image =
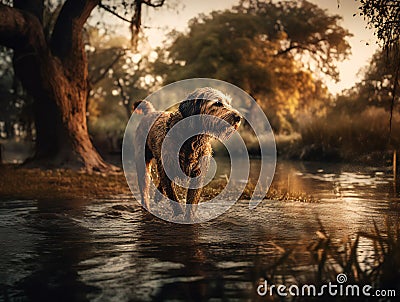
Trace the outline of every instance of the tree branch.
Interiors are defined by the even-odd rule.
[[[294,49],[296,49],[299,47],[296,45],[290,45],[290,46],[286,48],[279,51],[278,52],[276,55],[277,56],[279,56],[287,53]]]
[[[126,22],[131,23],[132,23],[132,20],[130,20],[122,16],[116,12],[100,2],[99,5],[99,7],[110,13],[120,19]]]
[[[159,0],[153,4],[152,0],[134,0],[132,4],[133,9],[134,13],[133,17],[130,19],[117,13],[114,9],[112,9],[108,6],[100,2],[99,7],[110,13],[116,17],[130,24],[131,38],[131,43],[134,49],[136,48],[138,41],[139,32],[142,27],[141,21],[141,17],[142,5],[144,4],[151,7],[155,8],[163,6],[166,0]],[[144,28],[149,28],[148,26]]]
[[[286,48],[279,51],[276,55],[277,56],[279,56],[287,53],[291,51],[292,50],[297,49],[308,51],[311,53],[315,53],[317,51],[314,51],[308,47],[307,47],[304,45],[299,44],[295,43],[290,43],[289,47]]]
[[[43,24],[43,18],[44,4],[44,0],[28,0],[30,1],[22,0],[14,0],[13,2],[13,6],[18,9],[20,9],[30,13],[38,18],[41,24]]]
[[[68,58],[70,58],[83,50],[82,37],[82,30],[84,25],[94,8],[99,4],[100,0],[67,0],[64,4],[57,19],[53,32],[51,40],[51,49],[54,55],[58,57],[63,61]]]
[[[133,17],[133,19],[129,19],[119,14],[115,11],[113,10],[109,7],[105,5],[100,2],[98,6],[103,9],[109,13],[122,20],[126,22],[131,24],[135,21]],[[162,1],[156,4],[148,4],[152,2],[145,1],[140,2],[142,3],[152,7],[161,7],[164,3],[166,1]],[[152,28],[155,29],[162,29],[162,27],[155,27],[145,26],[141,25],[141,27],[148,29]]]
[[[101,67],[100,69],[104,69],[104,72],[100,73],[96,78],[93,78],[89,79],[91,85],[95,85],[105,77],[105,76],[108,72],[119,60],[122,57],[126,54],[127,49],[123,49],[112,61],[112,62],[105,67]]]
[[[46,43],[42,27],[38,18],[35,17],[31,14],[15,8],[6,5],[0,4],[0,44],[13,49],[28,53],[34,53],[47,48]]]

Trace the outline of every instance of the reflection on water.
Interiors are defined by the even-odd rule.
[[[276,180],[290,192],[308,192],[320,201],[314,203],[265,201],[252,211],[248,209],[248,202],[240,201],[221,217],[210,222],[199,225],[178,225],[161,221],[143,212],[137,203],[131,200],[130,196],[118,196],[105,200],[0,201],[0,247],[2,255],[0,259],[0,300],[11,300],[15,299],[41,301],[49,300],[60,301],[120,301],[177,300],[182,301],[246,299],[251,300],[256,298],[254,277],[258,262],[269,263],[276,252],[276,244],[287,248],[313,241],[318,228],[317,217],[321,219],[327,231],[335,238],[342,238],[361,230],[370,230],[374,220],[381,226],[387,217],[397,219],[399,215],[399,198],[393,191],[391,177],[388,170],[342,165],[287,163],[278,164]],[[367,242],[361,248],[370,249]]]

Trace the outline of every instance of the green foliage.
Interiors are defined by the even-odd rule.
[[[213,12],[209,15],[203,15],[191,20],[188,31],[184,33],[171,32],[172,42],[168,48],[158,50],[159,59],[154,65],[154,73],[162,76],[165,84],[190,77],[209,77],[228,81],[242,88],[255,97],[264,110],[272,119],[272,125],[275,130],[281,132],[291,132],[298,111],[319,111],[322,104],[329,101],[329,93],[316,73],[322,73],[337,79],[336,61],[346,58],[349,54],[350,48],[346,38],[350,36],[348,31],[339,26],[340,17],[328,15],[326,11],[307,1],[288,1],[276,3],[258,3],[255,7],[253,1],[244,1],[231,11]]]

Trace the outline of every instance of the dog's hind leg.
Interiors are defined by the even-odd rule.
[[[151,165],[150,161],[140,161],[138,162],[137,163],[137,172],[139,188],[140,189],[142,206],[146,208],[147,210],[151,210],[150,209],[149,193],[151,177],[150,179],[151,171]]]

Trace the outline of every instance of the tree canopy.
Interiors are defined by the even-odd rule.
[[[396,62],[390,62],[387,58],[387,51],[379,48],[361,72],[363,78],[351,88],[343,92],[342,95],[338,96],[335,107],[338,112],[342,110],[355,114],[371,107],[377,107],[382,108],[388,113],[391,109],[393,91],[395,84]],[[389,56],[394,56],[390,52]],[[395,50],[392,49],[391,52]]]
[[[386,63],[384,67],[386,74],[389,70],[392,84],[391,87],[390,130],[392,127],[392,115],[396,100],[399,98],[400,76],[400,1],[396,0],[360,0],[361,5],[360,8],[361,12],[360,14],[365,16],[369,23],[375,30],[376,35],[382,44],[383,48],[386,52]]]
[[[345,59],[350,53],[350,47],[346,39],[351,34],[339,25],[341,18],[335,15],[331,15],[314,4],[305,1],[287,1],[275,3],[271,2],[243,1],[234,10],[213,12],[209,15],[203,15],[191,20],[188,31],[183,33],[173,32],[171,45],[165,49],[159,49],[159,59],[154,66],[155,73],[162,75],[165,83],[192,77],[211,77],[234,83],[254,96],[271,118],[278,117],[274,124],[276,130],[290,130],[289,120],[293,118],[294,112],[299,109],[311,108],[315,103],[328,100],[328,92],[322,81],[322,75],[338,79],[336,61]]]
[[[400,42],[400,2],[397,0],[360,0],[361,5],[360,8],[362,12],[361,14],[365,16],[369,22],[371,26],[375,29],[378,39],[382,41],[384,47],[398,47]]]

